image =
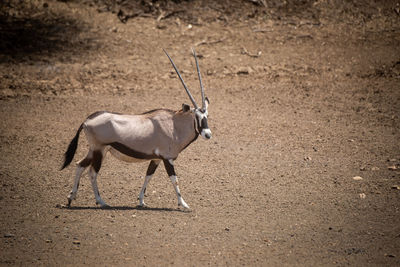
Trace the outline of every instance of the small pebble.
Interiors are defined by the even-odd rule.
[[[5,233],[4,236],[6,238],[11,238],[15,237],[15,235],[10,233]]]

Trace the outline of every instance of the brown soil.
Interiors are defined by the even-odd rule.
[[[344,1],[264,1],[266,6],[245,1],[46,1],[6,1],[1,4],[0,27],[0,265],[99,265],[194,266],[357,265],[400,265],[400,27],[399,4],[394,1]],[[199,139],[185,150],[175,163],[182,193],[192,212],[183,212],[178,208],[174,190],[163,168],[159,168],[149,186],[146,197],[148,209],[137,209],[137,198],[148,163],[126,164],[108,155],[101,170],[98,181],[102,197],[112,207],[106,210],[96,207],[89,179],[84,175],[76,200],[71,209],[63,208],[73,183],[74,166],[59,171],[66,147],[82,121],[95,110],[106,110],[133,114],[160,107],[178,109],[189,100],[162,50],[166,48],[179,67],[196,98],[200,98],[194,62],[190,52],[192,45],[199,55],[207,95],[211,101],[209,124],[214,136],[210,141]],[[75,161],[82,158],[88,148],[82,133]]]

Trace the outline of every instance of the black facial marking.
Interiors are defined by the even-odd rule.
[[[91,161],[92,166],[96,172],[97,173],[98,173],[101,167],[102,161],[102,152],[100,151],[94,151],[93,154],[93,158],[92,163]]]
[[[128,147],[123,144],[117,142],[113,142],[113,143],[108,144],[121,153],[122,153],[128,156],[138,159],[160,159],[161,157],[154,154],[148,154],[134,150]]]
[[[201,123],[200,116],[197,116],[196,114],[196,120],[197,128],[199,132],[200,133],[202,129]]]
[[[146,174],[146,176],[153,175],[158,166],[158,162],[157,164],[156,161],[152,160],[151,161],[148,167]]]
[[[208,118],[204,117],[201,122],[201,128],[204,129],[208,129],[208,124],[207,119]]]
[[[163,160],[165,168],[167,172],[168,176],[176,175],[175,173],[174,166],[171,164],[170,163],[168,160]]]

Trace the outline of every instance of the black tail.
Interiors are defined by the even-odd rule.
[[[72,161],[74,156],[77,149],[79,136],[81,131],[83,128],[83,124],[81,124],[75,136],[71,141],[69,145],[67,150],[64,155],[65,159],[64,158],[64,163],[61,169],[62,170],[69,165]]]

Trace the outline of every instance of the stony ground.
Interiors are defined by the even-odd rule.
[[[131,2],[89,1],[39,1],[11,1],[1,4],[0,31],[0,265],[90,265],[203,266],[350,265],[363,266],[400,265],[400,29],[399,4],[391,1],[376,3],[357,1],[342,4],[338,1],[304,1],[300,5],[291,0],[280,6],[278,1],[265,1],[268,5],[256,5],[248,1],[154,1]],[[178,208],[174,190],[163,168],[159,168],[146,193],[147,209],[139,209],[137,199],[147,167],[147,163],[127,164],[108,156],[105,160],[98,179],[101,195],[112,208],[102,209],[96,206],[89,179],[83,176],[77,199],[69,209],[64,207],[73,182],[74,166],[59,172],[65,150],[80,124],[92,111],[103,110],[135,114],[159,107],[177,109],[190,102],[161,48],[168,49],[196,98],[201,100],[191,47],[195,48],[199,56],[207,95],[211,102],[209,123],[214,137],[209,141],[199,139],[185,150],[175,163],[183,196],[193,210],[186,212]],[[84,156],[88,148],[82,133],[75,161]]]

